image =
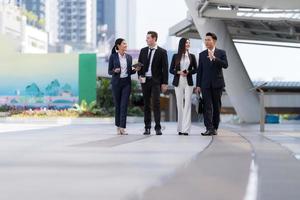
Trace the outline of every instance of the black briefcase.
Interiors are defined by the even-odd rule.
[[[199,97],[199,101],[198,110],[198,114],[202,114],[203,113],[203,109],[204,105],[203,99],[200,95]]]

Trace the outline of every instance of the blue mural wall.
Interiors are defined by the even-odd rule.
[[[78,103],[79,95],[79,54],[23,54],[15,52],[8,41],[8,39],[1,36],[0,39],[0,105],[7,105],[17,107],[42,107],[65,108],[71,107],[76,103]]]

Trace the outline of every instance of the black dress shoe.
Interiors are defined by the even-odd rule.
[[[186,136],[188,136],[190,134],[186,133],[182,133]]]
[[[150,135],[151,133],[150,129],[145,129],[145,132],[142,134],[146,135]]]
[[[184,133],[180,132],[178,132],[178,135],[184,135]]]
[[[200,134],[203,136],[211,136],[215,133],[214,132],[213,130],[208,130],[205,132]]]
[[[156,130],[156,135],[162,135],[162,133],[160,129]]]

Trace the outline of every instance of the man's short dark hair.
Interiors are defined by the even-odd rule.
[[[213,40],[217,40],[217,37],[215,33],[209,32],[205,34],[207,35],[205,36],[211,36]]]
[[[158,36],[157,32],[153,31],[148,31],[147,35],[148,34],[151,35],[152,38],[156,38],[155,39],[156,42],[158,38]]]

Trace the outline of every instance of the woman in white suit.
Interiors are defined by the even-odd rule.
[[[190,44],[190,40],[186,38],[181,38],[179,42],[178,49],[177,53],[173,55],[172,61],[169,69],[170,73],[174,75],[173,84],[175,88],[176,100],[177,102],[178,120],[177,130],[179,135],[189,135],[191,128],[191,99],[193,91],[193,87],[194,87],[192,75],[197,72],[197,65],[196,58],[194,54],[189,53]]]

